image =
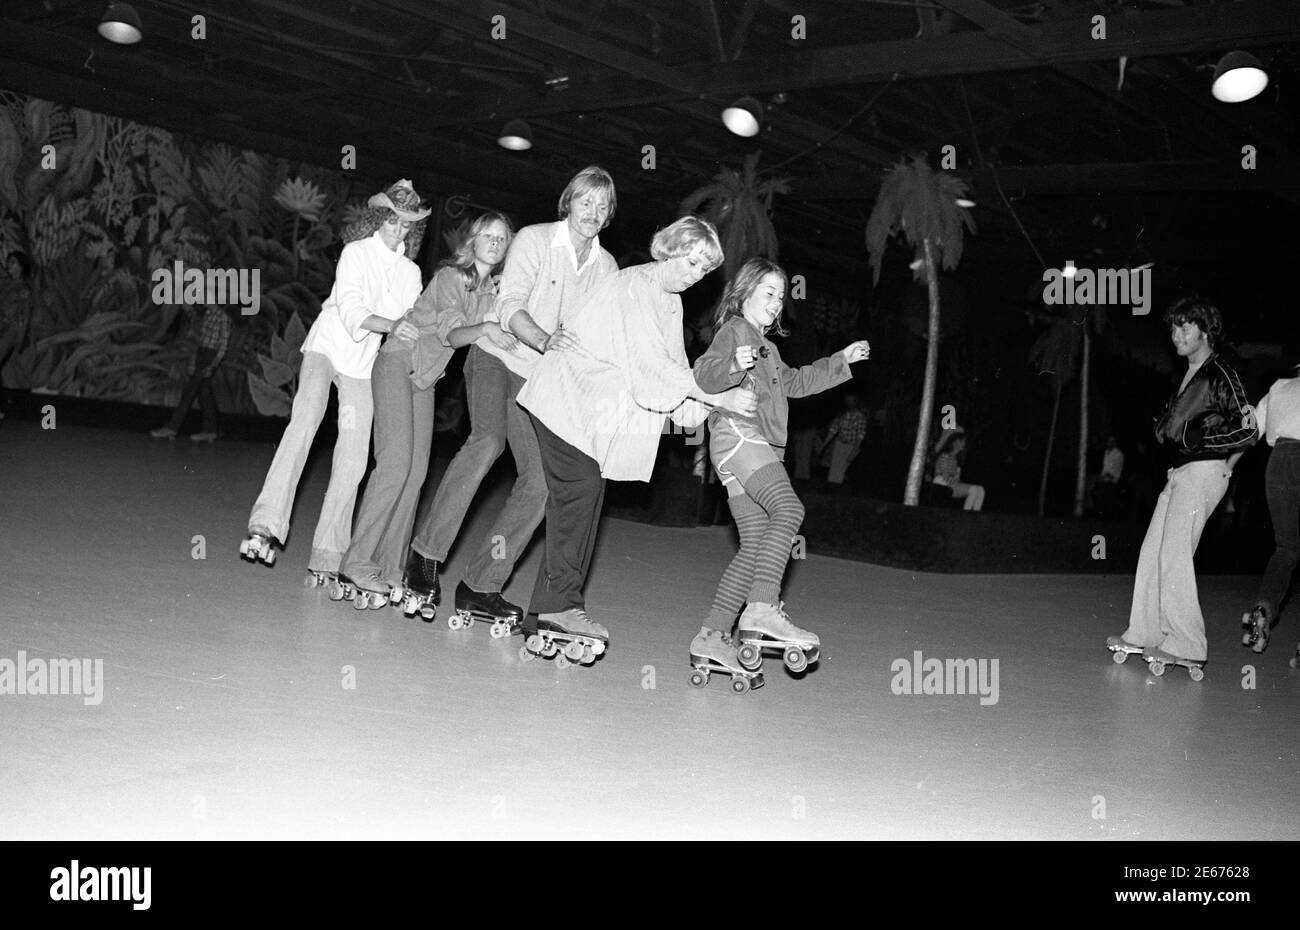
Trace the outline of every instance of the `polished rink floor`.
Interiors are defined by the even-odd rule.
[[[1238,617],[1253,592],[1252,578],[1202,578],[1201,599],[1210,623],[1210,663],[1200,684],[1175,667],[1157,679],[1137,659],[1115,666],[1103,640],[1125,627],[1132,576],[927,576],[811,555],[793,567],[784,593],[791,616],[823,637],[821,664],[797,680],[769,657],[764,688],[737,698],[717,676],[703,692],[687,687],[686,651],[734,545],[730,528],[664,528],[606,519],[587,591],[591,614],[611,629],[612,649],[590,669],[519,660],[520,639],[492,640],[484,624],[461,632],[411,619],[392,608],[359,612],[301,584],[329,458],[316,456],[301,487],[293,538],[273,569],[242,563],[236,552],[248,512],[272,453],[270,444],[165,442],[138,433],[0,422],[0,470],[7,492],[0,516],[0,659],[102,659],[103,703],[89,707],[79,695],[0,694],[0,839],[290,838],[617,838],[1300,839],[1300,759],[1295,738],[1300,676],[1287,665],[1300,631],[1288,615],[1263,657],[1239,646]],[[894,694],[898,667],[925,658],[997,661],[997,702],[981,703],[980,695]],[[535,545],[505,594],[518,602],[530,592],[539,553]],[[449,596],[466,555],[455,553],[442,580]],[[466,539],[487,528],[480,516]]]

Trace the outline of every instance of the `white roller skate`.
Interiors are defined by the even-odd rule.
[[[1106,638],[1107,647],[1112,653],[1113,661],[1117,664],[1125,663],[1129,655],[1135,654],[1142,655],[1144,647],[1131,644],[1126,641],[1120,636],[1113,635]]]
[[[1203,668],[1206,660],[1193,660],[1173,655],[1157,647],[1146,647],[1143,651],[1143,658],[1147,661],[1151,673],[1157,677],[1162,676],[1168,666],[1181,666],[1187,669],[1189,677],[1194,681],[1201,681],[1204,676]]]
[[[372,573],[355,580],[340,572],[330,581],[328,593],[332,601],[351,600],[355,609],[360,610],[381,608],[390,604],[390,590],[379,577],[378,573]]]
[[[310,589],[321,587],[327,587],[337,580],[337,573],[309,569],[304,580],[304,586]]]
[[[241,557],[251,562],[262,562],[269,566],[274,565],[276,554],[276,547],[281,545],[271,532],[262,527],[250,527],[249,534],[241,543],[239,549]]]
[[[734,694],[743,694],[754,688],[762,687],[764,681],[762,673],[747,669],[738,661],[735,643],[729,635],[715,630],[701,631],[692,641],[690,647],[690,663],[692,667],[688,680],[693,688],[705,688],[713,671],[731,676],[730,687]]]
[[[1258,654],[1262,653],[1266,650],[1270,636],[1271,620],[1269,608],[1264,604],[1258,604],[1251,613],[1244,614],[1242,618],[1242,625],[1245,630],[1242,636],[1242,645],[1251,647],[1252,651]]]
[[[809,664],[816,663],[820,655],[820,640],[815,634],[795,626],[783,609],[783,603],[775,605],[754,602],[747,605],[738,622],[737,636],[741,644],[737,652],[739,663],[751,671],[761,667],[763,650],[780,649],[786,667],[794,674],[802,673]]]
[[[538,656],[549,658],[554,657],[557,667],[565,668],[572,664],[591,665],[597,657],[605,652],[608,644],[608,631],[600,624],[590,621],[583,608],[573,608],[557,613],[544,613],[537,616],[534,628],[525,622],[524,632],[526,639],[519,653],[521,661],[530,661]]]

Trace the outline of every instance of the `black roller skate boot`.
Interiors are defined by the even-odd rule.
[[[438,575],[439,562],[426,558],[414,550],[411,550],[403,577],[402,605],[404,614],[408,617],[413,617],[418,611],[424,622],[431,622],[435,617],[437,608],[440,603],[440,586]]]
[[[455,595],[455,613],[447,619],[451,630],[468,629],[475,619],[491,623],[490,635],[494,638],[504,638],[522,631],[522,609],[504,599],[500,592],[477,592],[467,586],[463,580],[457,584]]]

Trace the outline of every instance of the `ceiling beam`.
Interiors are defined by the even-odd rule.
[[[739,95],[803,89],[960,75],[1019,71],[1064,63],[1143,58],[1264,46],[1300,40],[1294,0],[1242,0],[1231,2],[1107,16],[1105,40],[1092,40],[1092,17],[1073,17],[1017,30],[1018,41],[1032,42],[1036,56],[984,32],[955,33],[924,39],[901,39],[751,57],[737,61],[670,68],[523,14],[506,14],[522,33],[621,72],[621,76],[578,85],[561,95],[523,92],[510,104],[516,113],[537,115],[606,109],[690,99],[731,99]],[[467,120],[459,104],[456,111],[429,114],[438,126]],[[462,101],[469,113],[481,113],[495,102],[470,95]],[[472,0],[472,5],[488,15],[501,9],[493,0]],[[396,0],[413,8],[415,0]]]
[[[1282,166],[1272,170],[1243,171],[1236,165],[1214,161],[1068,164],[1036,166],[1000,166],[968,173],[976,198],[991,199],[999,183],[1005,193],[1052,194],[1119,192],[1268,190],[1300,193],[1300,176]],[[821,177],[794,178],[791,182],[791,198],[803,200],[875,200],[883,175],[878,171],[846,171]]]
[[[393,153],[403,153],[404,175],[419,167],[468,182],[491,174],[509,190],[535,190],[553,184],[552,171],[538,159],[520,159],[487,149],[451,144],[444,134],[430,134],[420,120],[425,102],[415,94],[392,94],[388,109],[345,114],[327,106],[301,102],[286,107],[284,98],[212,76],[197,76],[183,68],[154,61],[143,67],[135,49],[91,39],[80,40],[10,21],[0,31],[0,83],[19,92],[208,138],[257,140],[239,144],[328,166],[338,166],[344,144],[355,145],[360,171],[382,165],[390,175]],[[215,119],[213,114],[237,108],[246,120],[242,123]],[[409,117],[395,121],[397,113]]]

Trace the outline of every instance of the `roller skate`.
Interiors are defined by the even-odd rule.
[[[304,580],[304,586],[310,589],[321,587],[327,587],[337,579],[337,573],[333,572],[314,570],[309,569]]]
[[[1112,653],[1113,661],[1117,664],[1123,664],[1131,654],[1142,655],[1144,647],[1134,645],[1123,640],[1122,636],[1108,636],[1106,641],[1107,647]]]
[[[408,558],[400,591],[400,598],[404,615],[411,618],[418,612],[425,622],[430,622],[436,617],[436,610],[440,602],[440,585],[438,577],[438,562],[427,558],[412,550]]]
[[[1245,629],[1241,641],[1243,646],[1249,646],[1256,653],[1262,653],[1266,650],[1270,636],[1271,622],[1271,612],[1266,604],[1258,604],[1250,614],[1243,614],[1242,625]]]
[[[475,619],[491,623],[490,634],[492,638],[504,638],[521,631],[522,609],[504,599],[500,592],[476,592],[461,581],[455,590],[455,612],[448,620],[448,625],[452,630],[469,629]]]
[[[521,646],[519,654],[522,661],[530,661],[538,656],[549,658],[554,657],[557,667],[565,668],[572,664],[592,665],[596,657],[605,652],[608,644],[608,631],[600,624],[590,621],[583,608],[571,608],[562,612],[540,614],[530,623],[524,625],[525,644]]]
[[[355,609],[360,610],[382,608],[390,603],[390,591],[380,578],[377,572],[373,572],[354,580],[347,575],[340,572],[329,582],[328,597],[334,601],[351,600]]]
[[[705,688],[713,672],[719,672],[731,676],[730,685],[732,692],[739,695],[764,684],[763,673],[744,668],[739,662],[734,641],[728,634],[714,630],[702,631],[692,641],[690,647],[690,663],[692,667],[688,680],[693,688]]]
[[[251,562],[262,562],[269,566],[274,565],[276,554],[275,548],[281,545],[270,531],[262,527],[249,527],[249,535],[240,543],[240,553],[241,557]]]
[[[756,670],[761,667],[763,650],[780,648],[786,668],[796,674],[804,671],[808,665],[819,660],[820,642],[816,634],[799,628],[792,623],[783,608],[783,603],[777,605],[753,603],[747,605],[738,622],[737,636],[741,644],[737,652],[738,662],[747,669]]]
[[[1143,651],[1143,657],[1148,663],[1151,673],[1157,677],[1163,676],[1167,666],[1181,666],[1187,668],[1189,677],[1194,681],[1201,681],[1204,676],[1203,668],[1206,660],[1193,660],[1175,656],[1157,647],[1146,647]]]

